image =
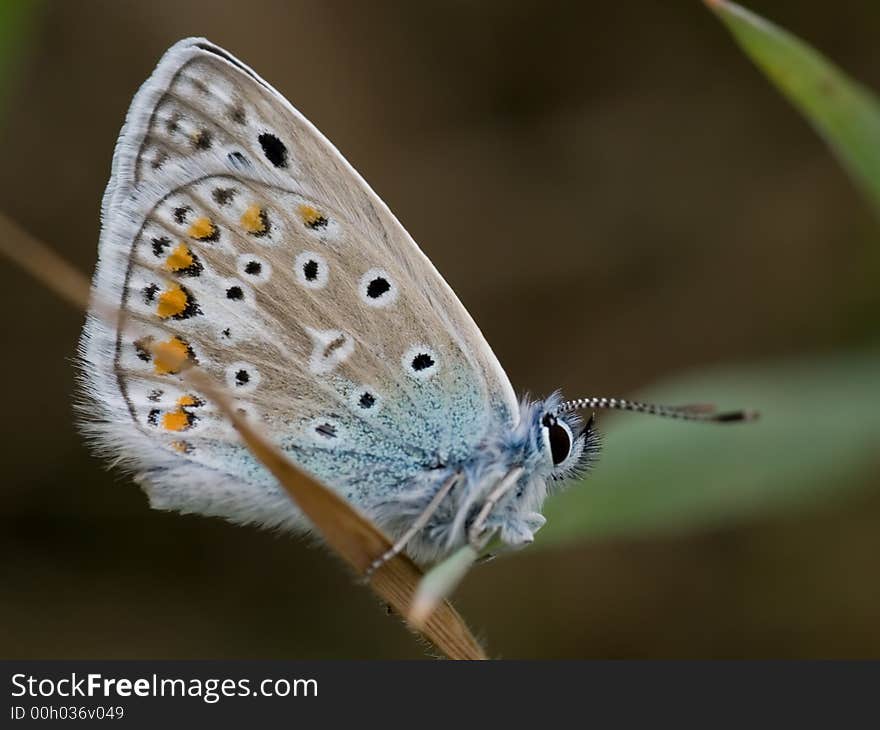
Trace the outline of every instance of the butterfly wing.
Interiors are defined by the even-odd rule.
[[[102,204],[103,225],[93,295],[118,304],[123,315],[113,326],[91,311],[81,346],[87,428],[97,443],[136,471],[154,506],[273,525],[299,525],[299,515],[208,402],[184,386],[166,352],[185,354],[230,388],[240,407],[297,462],[367,511],[416,490],[425,471],[468,458],[490,432],[513,427],[520,413],[511,385],[480,331],[446,283],[381,200],[326,139],[276,91],[237,59],[203,39],[184,39],[169,50],[134,99],[114,155],[112,176]]]

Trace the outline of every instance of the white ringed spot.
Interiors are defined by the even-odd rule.
[[[384,270],[375,268],[368,271],[359,279],[358,292],[362,301],[369,306],[379,308],[390,306],[397,300],[399,290],[390,274]]]
[[[409,376],[419,380],[425,380],[435,375],[439,369],[439,361],[437,355],[434,350],[426,345],[420,344],[412,346],[405,351],[401,359],[401,364]]]
[[[237,257],[236,268],[239,276],[248,281],[256,283],[264,283],[270,279],[272,272],[272,267],[266,260],[258,256],[251,254],[241,254]]]
[[[329,274],[329,268],[324,258],[315,252],[305,251],[297,256],[294,263],[296,276],[299,283],[304,286],[311,289],[320,289],[327,285]]]
[[[383,398],[372,387],[360,387],[353,391],[349,397],[349,401],[355,412],[372,415],[381,410],[383,402]]]
[[[223,287],[225,299],[229,305],[240,305],[245,304],[251,300],[251,290],[242,282],[235,279],[227,279],[223,281]]]
[[[244,361],[237,361],[226,367],[225,372],[225,378],[227,386],[235,393],[251,393],[258,387],[261,381],[261,375],[256,366],[251,363]]]

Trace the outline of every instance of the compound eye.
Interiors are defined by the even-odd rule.
[[[554,416],[547,414],[541,423],[548,429],[548,434],[552,459],[554,466],[560,465],[567,459],[571,451],[572,443],[571,435],[568,429],[559,423],[559,422]]]

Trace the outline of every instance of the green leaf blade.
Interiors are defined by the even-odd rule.
[[[721,407],[756,406],[762,415],[757,422],[723,425],[688,423],[628,414],[606,417],[612,423],[594,472],[547,502],[547,523],[537,535],[536,546],[566,543],[575,540],[640,536],[702,529],[782,509],[796,509],[827,500],[864,485],[868,474],[880,464],[880,377],[880,351],[870,351],[809,360],[790,360],[694,375],[665,384],[644,397],[659,402],[702,402],[716,395]]]
[[[846,75],[843,71],[807,44],[784,29],[727,0],[706,0],[707,4],[724,23],[743,50],[805,117],[833,150],[843,165],[880,213],[880,103],[872,92]]]

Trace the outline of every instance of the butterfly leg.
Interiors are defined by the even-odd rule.
[[[523,467],[516,467],[509,472],[489,494],[481,510],[472,524],[468,532],[468,541],[473,548],[479,551],[485,546],[485,541],[481,539],[484,526],[492,510],[502,498],[506,494],[516,485],[523,472]]]
[[[409,541],[424,527],[439,507],[443,500],[459,480],[460,474],[454,474],[442,484],[440,488],[423,511],[404,534],[384,553],[372,562],[363,575],[365,580],[369,580],[376,570],[404,550]]]

